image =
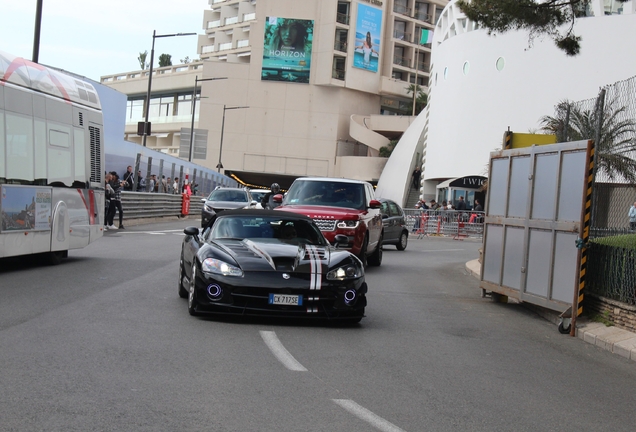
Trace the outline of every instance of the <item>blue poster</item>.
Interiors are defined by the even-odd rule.
[[[378,67],[380,47],[381,26],[382,20],[382,10],[358,3],[358,10],[356,26],[356,36],[353,67],[360,68],[374,72],[378,72]]]
[[[290,19],[275,17],[267,17],[265,23],[264,48],[261,80],[309,83],[313,30],[313,20]]]

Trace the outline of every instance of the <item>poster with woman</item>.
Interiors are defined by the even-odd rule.
[[[380,47],[380,41],[382,17],[382,10],[362,4],[358,4],[358,11],[356,25],[356,37],[353,66],[359,68],[374,72],[378,72],[378,67]]]
[[[263,61],[262,66],[262,80],[283,81],[289,82],[308,83],[310,74],[311,56],[313,29],[313,20],[292,19],[275,17],[267,17],[265,25]]]

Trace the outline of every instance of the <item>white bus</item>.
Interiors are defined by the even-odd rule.
[[[103,131],[102,111],[97,92],[91,84],[64,73],[0,51],[0,258],[22,255],[45,253],[52,263],[57,263],[68,254],[68,250],[84,247],[103,236],[104,212],[104,152],[102,143]]]

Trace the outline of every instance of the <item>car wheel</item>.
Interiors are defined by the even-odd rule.
[[[358,257],[362,263],[364,268],[366,268],[368,264],[367,261],[367,257],[368,241],[368,236],[365,235],[365,236],[362,247],[358,256]]]
[[[192,267],[192,271],[189,285],[188,298],[188,311],[191,316],[195,316],[199,314],[196,311],[197,303],[195,290],[196,284],[196,263],[194,263]]]
[[[369,256],[368,263],[371,266],[380,266],[382,262],[383,254],[382,244],[383,240],[383,234],[380,238],[376,248],[374,252]]]
[[[408,233],[405,231],[403,231],[400,236],[398,243],[396,245],[397,250],[402,251],[406,249],[408,241]]]
[[[178,293],[180,298],[188,298],[188,292],[183,286],[184,269],[183,266],[183,253],[181,254],[179,265],[179,270],[178,289]]]

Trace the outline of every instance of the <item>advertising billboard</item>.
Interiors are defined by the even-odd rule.
[[[2,185],[0,196],[1,222],[1,231],[21,231],[50,230],[51,210],[51,201],[52,195],[51,188],[45,188],[22,186]]]
[[[362,4],[358,4],[358,11],[356,25],[356,36],[353,67],[360,68],[374,72],[378,72],[378,67],[380,47],[381,26],[382,20],[382,10]]]
[[[265,22],[264,41],[264,47],[261,80],[303,83],[309,83],[313,32],[314,20],[307,20],[272,17],[267,17]]]

